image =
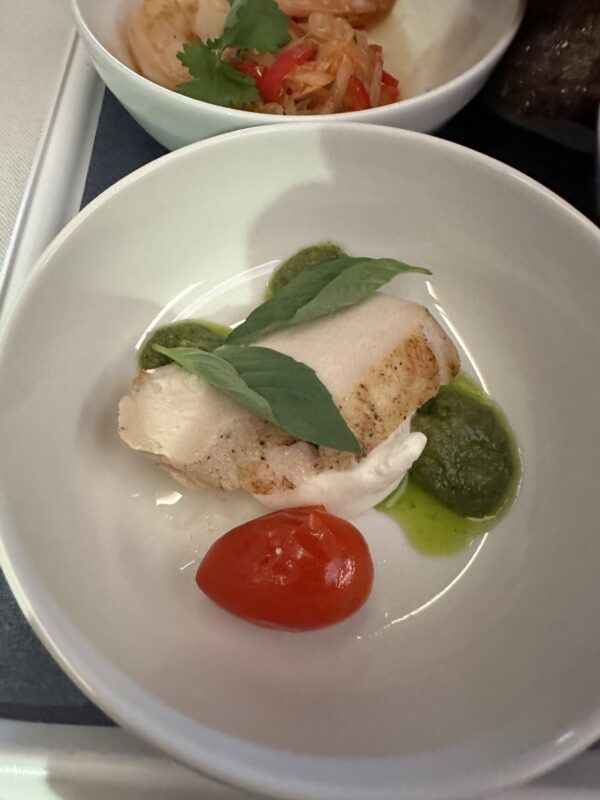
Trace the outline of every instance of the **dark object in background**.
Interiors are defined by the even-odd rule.
[[[600,0],[529,0],[522,26],[487,87],[486,92],[488,102],[499,110],[525,117],[571,120],[591,126],[595,124],[600,98]]]

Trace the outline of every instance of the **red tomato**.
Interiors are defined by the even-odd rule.
[[[383,70],[381,79],[380,106],[398,101],[400,97],[398,86],[399,83],[397,79],[389,73]]]
[[[370,593],[373,579],[373,566],[368,547],[361,533],[349,522],[328,513],[323,506],[309,506],[273,512],[232,529],[213,544],[200,564],[196,577],[199,588],[217,604],[234,615],[263,626],[297,630],[320,628],[343,620],[361,607]]]
[[[282,50],[277,56],[274,61],[265,71],[263,76],[258,83],[258,88],[263,99],[268,102],[276,101],[281,91],[283,82],[288,73],[297,66],[306,62],[315,54],[315,48],[305,43],[301,43]]]
[[[381,83],[382,85],[389,86],[394,88],[398,87],[399,83],[398,79],[397,79],[389,73],[382,69]]]
[[[265,68],[251,60],[247,59],[232,62],[232,66],[244,73],[258,82],[262,79]]]
[[[348,82],[346,93],[346,100],[349,106],[349,110],[363,110],[371,108],[371,104],[369,94],[363,82],[355,75],[351,75]]]
[[[383,84],[382,83],[380,93],[380,105],[384,105],[396,102],[400,99],[400,95],[398,89],[394,87]]]

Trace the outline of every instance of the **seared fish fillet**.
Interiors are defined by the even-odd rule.
[[[364,457],[298,441],[273,424],[263,421],[197,377],[172,364],[151,371],[138,373],[128,394],[119,404],[119,434],[128,445],[147,454],[186,485],[207,486],[228,490],[242,488],[257,496],[293,489],[305,479],[324,470],[346,470]],[[392,434],[409,417],[459,371],[459,357],[455,347],[424,306],[379,293],[355,306],[314,322],[277,331],[255,343],[286,354],[311,366],[331,393],[345,419],[368,454]]]

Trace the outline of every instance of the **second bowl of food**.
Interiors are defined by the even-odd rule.
[[[51,652],[91,698],[116,719],[195,769],[261,794],[303,800],[461,800],[534,775],[589,744],[600,731],[599,540],[597,530],[599,352],[600,232],[551,193],[497,162],[433,137],[372,125],[269,126],[218,137],[167,156],[123,180],[84,210],[47,249],[0,340],[0,437],[6,457],[0,460],[1,564],[22,607]]]
[[[510,43],[522,16],[523,0],[454,0],[442,3],[437,0],[250,0],[162,0],[71,0],[76,23],[93,63],[108,86],[136,119],[156,139],[170,150],[222,132],[269,123],[315,119],[353,120],[428,131],[438,128],[473,97]]]

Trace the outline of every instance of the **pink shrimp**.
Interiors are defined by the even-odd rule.
[[[319,12],[347,18],[355,24],[364,22],[375,15],[387,12],[392,8],[395,0],[277,0],[279,6],[283,12],[292,17],[304,18],[315,12]]]
[[[124,32],[135,66],[146,77],[167,88],[174,88],[178,84],[190,79],[189,73],[176,57],[185,42],[195,39],[205,40],[219,36],[222,31],[230,6],[227,0],[142,0],[134,6],[126,21]]]

